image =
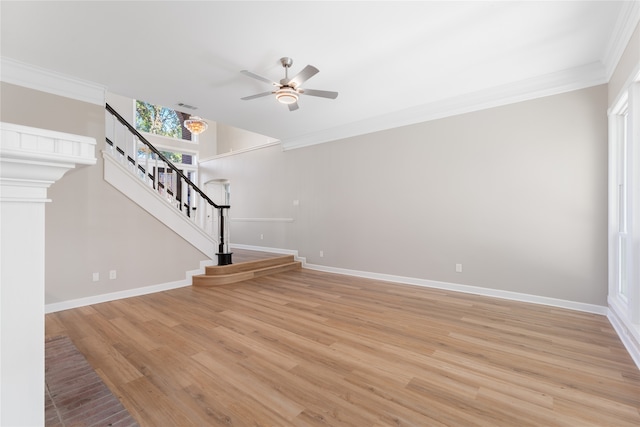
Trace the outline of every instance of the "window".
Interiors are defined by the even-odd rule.
[[[627,257],[628,259],[627,251],[628,239],[627,235],[628,223],[628,164],[629,160],[628,153],[628,135],[627,131],[628,121],[628,105],[626,101],[615,116],[616,137],[615,139],[617,159],[617,172],[618,201],[617,199],[618,221],[617,229],[618,231],[618,259],[617,284],[619,296],[626,302],[627,300]]]
[[[609,165],[610,181],[609,219],[610,241],[610,275],[609,298],[610,305],[622,321],[634,326],[628,329],[636,332],[640,344],[640,249],[635,242],[640,241],[640,181],[638,177],[640,173],[640,116],[640,81],[631,84],[621,96],[617,104],[609,110],[609,121],[610,161]]]
[[[135,125],[137,130],[153,134],[178,139],[192,141],[191,134],[184,126],[184,121],[190,117],[190,114],[178,111],[165,107],[138,100],[136,100]]]

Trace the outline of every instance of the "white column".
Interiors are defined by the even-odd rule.
[[[95,139],[0,122],[0,399],[0,426],[31,426],[44,425],[44,301],[45,283],[44,276],[45,254],[45,203],[49,201],[47,197],[47,188],[75,166],[95,164]]]

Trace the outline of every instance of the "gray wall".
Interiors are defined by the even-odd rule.
[[[97,165],[70,171],[49,189],[48,194],[53,201],[46,206],[46,257],[45,278],[46,304],[101,294],[166,283],[184,279],[186,271],[199,268],[199,262],[206,257],[103,180],[103,172],[101,151],[104,147],[104,107],[37,91],[1,82],[0,121],[94,137],[97,141]],[[117,270],[117,280],[108,280],[108,270]],[[92,282],[92,272],[100,272],[100,282]]]
[[[200,166],[205,179],[229,179],[231,183],[231,217],[244,220],[231,222],[231,242],[250,245],[295,249],[311,263],[341,268],[456,283],[606,306],[607,280],[607,85],[601,86],[290,151],[276,146],[208,161]],[[455,273],[456,263],[463,264],[463,273]],[[293,222],[281,221],[277,218],[293,218]]]
[[[217,126],[217,154],[221,154],[244,150],[276,141],[276,139],[251,132],[220,123]],[[200,157],[205,160],[205,155]]]
[[[609,82],[609,106],[613,103],[622,90],[629,82],[627,81],[632,75],[634,71],[637,72],[640,61],[640,24],[636,26],[636,27],[621,57]]]

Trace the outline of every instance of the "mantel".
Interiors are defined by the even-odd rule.
[[[0,122],[0,182],[2,189],[0,200],[5,201],[25,201],[29,200],[40,201],[46,197],[46,189],[53,183],[59,179],[69,170],[74,168],[78,165],[92,165],[96,163],[95,150],[96,142],[94,138],[41,129],[8,123]]]

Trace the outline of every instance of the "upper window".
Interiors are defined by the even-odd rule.
[[[191,141],[191,133],[184,126],[184,121],[190,117],[190,114],[181,112],[165,107],[138,100],[136,100],[136,111],[135,124],[137,130],[157,135],[173,138]]]

